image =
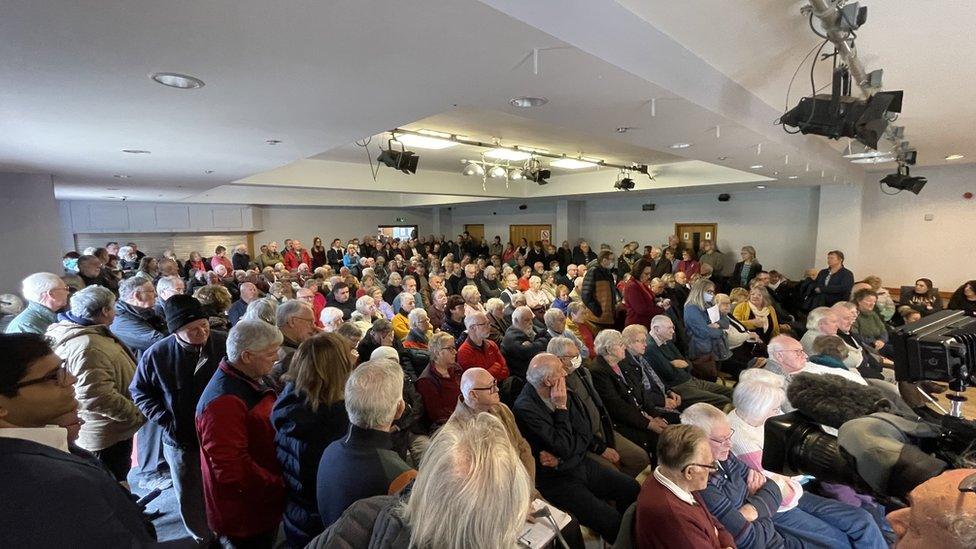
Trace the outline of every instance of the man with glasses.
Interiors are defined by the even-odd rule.
[[[90,454],[71,444],[67,428],[56,426],[78,409],[73,390],[75,380],[41,334],[0,334],[0,356],[4,356],[4,366],[0,370],[0,485],[4,488],[0,501],[0,516],[4,525],[0,531],[0,544],[6,547],[114,547],[147,545],[155,541],[154,530],[132,498]]]
[[[56,313],[65,308],[69,301],[70,290],[66,283],[57,275],[45,272],[33,274],[25,278],[22,283],[22,294],[28,301],[27,307],[14,318],[7,327],[5,333],[9,334],[20,333],[31,333],[43,335],[49,326],[57,321]]]
[[[490,331],[490,323],[486,313],[476,313],[464,318],[467,337],[458,349],[457,362],[464,371],[473,368],[484,369],[498,382],[503,381],[509,377],[509,372],[506,361],[497,344],[488,338]]]
[[[301,344],[309,338],[318,333],[312,308],[310,304],[299,300],[289,300],[281,304],[276,310],[276,324],[283,336],[283,341],[278,352],[278,358],[273,367],[269,378],[276,386],[281,384],[281,378],[288,370],[293,355]]]

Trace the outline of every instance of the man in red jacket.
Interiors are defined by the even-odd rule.
[[[311,270],[311,257],[306,249],[303,248],[299,240],[291,240],[291,247],[286,250],[283,255],[283,263],[286,269],[293,271],[299,268],[299,264],[306,264]]]
[[[224,547],[271,548],[283,513],[285,489],[279,465],[276,457],[275,432],[270,421],[270,414],[275,401],[275,392],[260,382],[262,377],[270,373],[283,338],[278,328],[257,320],[242,320],[232,328],[227,337],[227,355],[204,390],[196,409],[196,428],[200,443],[201,466],[208,524],[219,536]]]
[[[487,316],[483,313],[477,313],[466,317],[464,321],[467,333],[467,338],[458,350],[457,361],[463,370],[475,367],[486,369],[499,383],[509,377],[509,371],[505,359],[496,343],[488,339],[490,324]]]

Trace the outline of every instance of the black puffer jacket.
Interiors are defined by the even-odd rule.
[[[143,352],[155,343],[166,337],[167,333],[165,320],[159,316],[153,308],[140,308],[120,300],[115,305],[116,315],[110,327],[110,331],[134,353],[137,361],[141,358]]]
[[[278,398],[271,415],[271,422],[275,429],[276,455],[280,464],[287,491],[286,507],[284,513],[284,529],[290,547],[303,548],[311,538],[322,532],[322,523],[318,512],[316,492],[316,477],[320,459],[325,448],[332,442],[342,437],[348,429],[349,422],[343,400],[330,406],[321,406],[314,413],[302,395],[297,394],[293,383],[288,383]]]
[[[376,496],[358,501],[348,508],[339,519],[324,532],[309,543],[307,549],[408,549],[410,545],[410,527],[397,515],[396,507],[400,500],[398,496]]]

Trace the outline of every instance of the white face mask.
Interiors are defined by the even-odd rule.
[[[571,365],[570,372],[574,371],[580,367],[582,363],[582,359],[580,355],[575,356],[571,361]]]

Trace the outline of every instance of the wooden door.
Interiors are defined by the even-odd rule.
[[[549,240],[551,237],[551,225],[510,225],[510,241],[518,248],[521,238],[525,238],[530,244],[536,241]]]
[[[717,223],[675,223],[675,235],[689,248],[693,250],[696,258],[700,253],[701,241],[710,240],[717,245]]]
[[[470,236],[475,242],[480,242],[481,239],[484,238],[484,224],[465,224],[464,229]]]

